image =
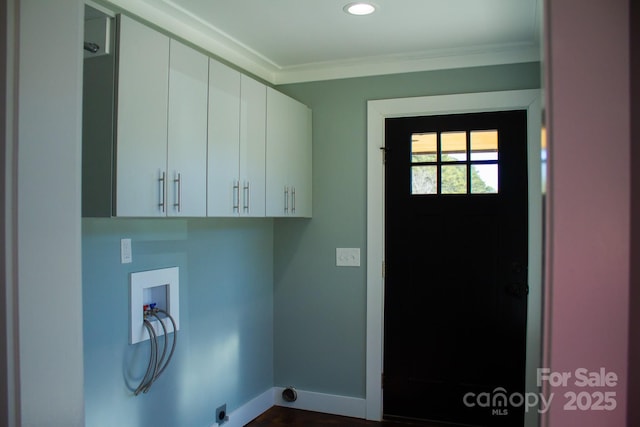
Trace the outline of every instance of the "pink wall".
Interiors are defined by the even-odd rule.
[[[544,417],[545,425],[551,427],[601,427],[626,425],[627,395],[628,303],[630,287],[630,131],[629,0],[546,0],[547,50],[546,56],[547,120],[550,131],[550,168],[548,265],[545,319],[545,365],[554,372],[571,374],[566,386],[546,387],[547,392],[555,394],[550,412]],[[588,398],[597,398],[597,392],[615,392],[615,410],[567,409],[563,406],[570,402],[565,392],[584,393],[580,403],[588,406]],[[594,372],[602,368],[618,376],[617,387],[578,387],[576,372],[580,367]],[[603,402],[608,408],[612,402]]]
[[[640,263],[632,261],[640,259],[640,221],[636,220],[640,217],[640,78],[631,78],[631,115],[632,119],[631,138],[633,142],[631,152],[631,165],[632,175],[631,182],[632,204],[631,208],[632,218],[636,219],[631,226],[631,290],[630,301],[629,362],[629,379],[628,402],[640,402],[640,349]],[[640,76],[640,24],[640,1],[631,2],[630,22],[636,24],[631,29],[631,76]],[[640,426],[640,405],[628,404],[628,426]]]

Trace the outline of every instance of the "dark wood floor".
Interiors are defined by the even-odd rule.
[[[248,427],[276,427],[289,426],[312,427],[416,427],[456,427],[450,424],[445,425],[436,423],[421,423],[405,421],[386,421],[378,422],[342,416],[331,415],[310,411],[274,406],[245,426]]]

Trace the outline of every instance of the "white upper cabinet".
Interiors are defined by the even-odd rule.
[[[166,215],[166,192],[168,83],[169,69],[169,38],[121,14],[118,19],[119,33],[117,84],[116,161],[115,216],[139,216],[146,217]]]
[[[299,102],[179,42],[124,15],[118,15],[118,53],[116,75],[115,171],[112,214],[121,217],[150,217],[173,216],[200,217],[283,217],[288,216],[311,217],[311,110]],[[92,114],[88,105],[84,113]]]
[[[266,215],[276,217],[288,216],[301,217],[312,217],[312,152],[311,137],[312,127],[311,110],[303,104],[275,90],[268,88],[267,93],[266,196]]]
[[[172,39],[170,45],[170,58],[168,112],[167,202],[166,212],[170,216],[179,216],[202,217],[206,215],[207,151],[207,119],[208,57]]]
[[[207,216],[264,216],[265,148],[265,128],[266,86],[217,61],[210,59],[209,76],[209,104],[207,200]]]
[[[204,216],[206,212],[206,150],[208,58],[194,50],[121,14],[119,18],[119,50],[117,78],[116,171],[115,215],[141,217],[166,216]]]

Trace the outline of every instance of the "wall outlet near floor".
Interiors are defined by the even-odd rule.
[[[341,266],[360,267],[360,248],[336,248],[336,266]]]
[[[229,420],[226,409],[226,404],[223,404],[223,405],[217,408],[216,411],[216,422],[218,425],[222,425],[224,423]]]

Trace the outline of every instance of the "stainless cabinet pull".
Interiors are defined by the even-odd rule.
[[[165,212],[166,202],[165,198],[166,196],[165,188],[166,182],[166,176],[165,178],[166,173],[163,171],[160,178],[159,177],[160,187],[160,201],[159,206],[163,214]]]
[[[174,179],[174,183],[176,183],[177,187],[177,201],[178,202],[174,203],[174,207],[176,207],[178,212],[182,211],[181,210],[181,175],[179,172],[176,179]]]
[[[296,191],[295,187],[292,187],[291,193],[292,203],[292,214],[295,214],[296,210]]]
[[[239,181],[234,180],[233,189],[233,211],[235,212],[239,212]]]
[[[243,210],[248,213],[249,211],[250,188],[250,185],[248,181],[246,181],[243,187]]]
[[[287,214],[289,210],[289,187],[285,186],[284,189],[284,210],[285,214]]]

